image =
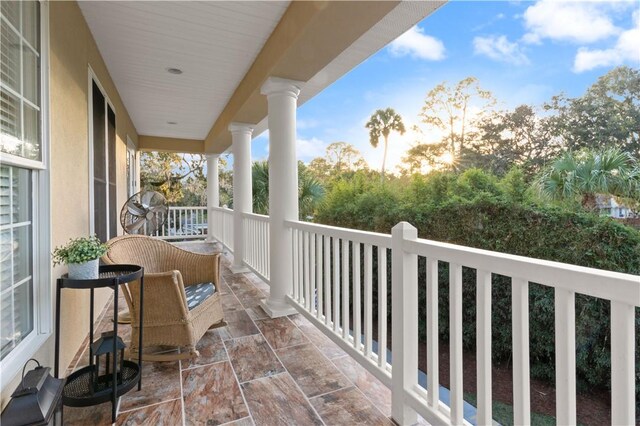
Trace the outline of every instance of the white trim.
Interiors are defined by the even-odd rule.
[[[32,223],[33,253],[33,331],[21,342],[0,362],[0,389],[4,389],[19,373],[25,361],[33,356],[44,344],[52,334],[53,311],[52,306],[52,275],[50,254],[51,250],[51,234],[50,201],[51,185],[49,164],[50,166],[50,122],[49,87],[50,66],[49,59],[49,5],[47,1],[40,1],[41,35],[41,53],[40,57],[41,81],[41,105],[40,126],[41,138],[41,162],[35,162],[30,160],[20,161],[14,156],[0,156],[0,161],[7,164],[29,168],[32,170],[33,199]]]

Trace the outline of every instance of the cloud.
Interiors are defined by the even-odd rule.
[[[584,47],[579,49],[574,61],[573,71],[577,73],[588,71],[595,68],[617,66],[627,62],[635,64],[640,64],[640,50],[637,43],[640,39],[640,12],[636,11],[634,14],[634,19],[635,27],[621,33],[613,47],[605,49],[589,49]]]
[[[549,0],[540,0],[535,4],[528,7],[523,16],[525,28],[529,31],[523,36],[523,41],[534,44],[538,44],[544,39],[567,41],[577,43],[592,43],[617,34],[621,31],[614,24],[609,13],[617,7],[595,2],[569,2]]]
[[[510,63],[516,65],[524,65],[529,64],[529,59],[522,51],[517,42],[509,42],[506,36],[502,35],[500,36],[490,36],[484,37],[478,36],[473,39],[474,54],[486,56],[496,61]]]
[[[327,143],[313,136],[311,139],[306,139],[298,137],[296,141],[296,146],[297,156],[301,161],[307,162],[315,158],[324,156]]]
[[[415,59],[420,59],[436,61],[444,59],[445,55],[445,48],[443,43],[436,38],[425,34],[423,29],[417,26],[414,26],[389,44],[389,50],[392,55],[399,57],[407,55]]]

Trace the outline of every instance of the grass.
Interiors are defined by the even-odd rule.
[[[492,408],[492,415],[494,420],[504,426],[514,426],[513,415],[513,407],[507,404],[497,401],[493,401]],[[555,417],[543,414],[535,413],[531,412],[531,424],[538,426],[556,426],[556,421]],[[477,399],[475,394],[465,393],[464,396],[464,400],[477,407]]]

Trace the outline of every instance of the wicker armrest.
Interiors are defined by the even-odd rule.
[[[175,269],[180,271],[185,286],[206,282],[212,282],[216,287],[219,283],[220,263],[220,254],[201,254],[190,252],[176,248],[176,256],[171,266]]]
[[[144,295],[144,307],[154,306],[154,309],[145,309],[144,320],[144,324],[161,324],[185,318],[188,314],[187,304],[183,281],[180,271],[175,270],[171,271],[156,273],[144,273],[145,290]],[[134,306],[139,306],[139,298],[138,285],[131,286],[131,295],[133,300]]]

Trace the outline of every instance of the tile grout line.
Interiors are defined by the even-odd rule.
[[[373,401],[370,400],[354,382],[341,371],[331,358],[324,354],[316,344],[307,337],[306,333],[293,321],[288,316],[284,316],[296,329],[300,331],[303,336],[307,339],[307,343],[302,343],[285,346],[278,349],[293,348],[297,346],[302,346],[310,343],[339,374],[342,375],[351,386],[345,387],[314,396],[313,398],[317,398],[335,392],[353,387],[369,402],[382,417],[387,419],[389,418],[380,411]],[[311,402],[312,398],[308,397],[302,390],[278,355],[276,351],[256,323],[258,321],[271,318],[254,319],[249,316],[251,320],[254,324],[279,362],[292,379],[297,388],[302,394],[315,414],[316,414],[323,424],[326,424]],[[233,294],[245,311],[247,310],[239,299],[232,286],[227,283],[227,285]],[[247,381],[242,383],[247,383],[269,377],[274,377],[279,374],[263,377]],[[251,281],[247,279],[253,287],[261,291]],[[350,356],[345,351],[345,356]],[[228,359],[233,368],[230,358]],[[240,274],[244,279],[244,274]],[[249,336],[240,336],[244,338]],[[239,383],[237,375],[236,378]],[[342,358],[342,356],[336,358]],[[226,343],[225,348],[226,351]],[[235,368],[234,373],[235,376]]]
[[[390,419],[390,417],[386,416],[377,406],[375,402],[368,397],[357,385],[357,384],[344,374],[335,363],[334,360],[347,357],[352,358],[347,352],[343,352],[346,354],[332,359],[322,352],[319,347],[316,346],[314,342],[311,342],[318,350],[339,372],[345,376],[348,381],[364,396],[366,400],[370,402],[376,409],[379,412],[386,418]],[[304,331],[293,321],[289,317],[289,319],[304,335]],[[298,313],[293,315],[299,315],[304,318],[301,314]],[[323,395],[330,393],[336,391],[330,391]],[[385,388],[389,389],[386,385]],[[319,330],[321,333],[323,332]],[[371,373],[366,372],[369,374]]]
[[[249,417],[253,420],[253,415],[251,409],[248,404],[243,390],[235,369],[229,355],[228,350],[226,346],[225,341],[222,341],[225,352],[227,356],[227,360],[232,370],[233,375],[241,395],[246,408],[249,414]],[[236,419],[237,421],[241,419]]]
[[[182,360],[178,360],[179,366],[179,373],[180,395],[181,404],[182,426],[186,426],[186,409],[185,405],[183,385],[182,364]]]
[[[264,339],[276,357],[287,373],[291,378],[294,384],[299,391],[305,399],[311,409],[316,415],[320,420],[322,424],[326,426],[324,419],[320,415],[312,404],[310,400],[307,396],[302,390],[299,385],[293,377],[274,349],[264,335],[260,329],[256,326]],[[291,321],[288,318],[286,319]]]
[[[322,418],[312,405],[310,401],[294,379],[271,345],[255,322],[251,317],[250,319],[256,328],[278,361],[285,371],[279,374],[288,374],[292,381],[307,403],[313,412],[315,414],[322,424],[326,426],[326,424]],[[237,297],[232,287],[229,285],[231,292]],[[240,385],[240,388],[244,399],[244,391]],[[234,375],[236,375],[236,380],[240,381],[239,380],[236,374],[234,368]],[[233,365],[230,360],[230,363],[233,369]],[[277,376],[277,374],[272,376],[266,376],[271,377]],[[247,407],[250,412],[250,409],[247,403]],[[253,414],[251,417],[253,418]],[[225,349],[226,351],[226,344]],[[246,398],[245,401],[246,404]],[[255,419],[254,422],[255,425]]]
[[[131,413],[131,412],[140,410],[159,405],[161,404],[173,402],[178,400],[181,398],[174,398],[172,399],[166,400],[139,407],[137,407],[129,409],[122,411],[118,411],[118,415],[122,414]]]
[[[251,409],[248,404],[238,377],[230,357],[228,351],[225,341],[221,339],[225,353],[227,357],[227,361],[231,367],[233,375],[241,395],[246,408],[253,424],[255,423]],[[225,283],[230,290],[232,295],[237,299],[237,297],[233,291],[233,290],[227,283],[225,278],[221,274],[221,279],[225,281]],[[224,313],[224,307],[223,310]]]

